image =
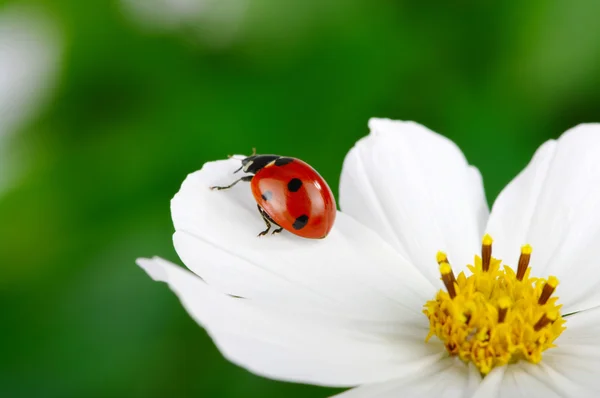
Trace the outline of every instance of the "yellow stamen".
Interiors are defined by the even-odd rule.
[[[550,276],[547,281],[544,285],[542,292],[539,298],[538,303],[539,305],[543,305],[547,303],[548,300],[555,290],[558,284],[559,283],[557,278],[553,276]]]
[[[450,265],[446,262],[442,262],[440,265],[440,272],[442,276],[442,280],[445,286],[451,299],[452,299],[456,296],[455,285],[456,280],[454,274]]]
[[[449,263],[446,253],[442,252],[443,251],[438,251],[438,254],[437,252],[436,257],[437,263],[441,265],[443,263]]]
[[[482,244],[482,267],[483,271],[487,272],[489,269],[491,257],[492,249],[492,245],[493,241],[490,235],[486,234],[483,239]]]
[[[542,315],[538,321],[534,326],[534,329],[536,332],[540,330],[556,320],[558,318],[558,314],[557,311],[552,311],[552,312],[545,314]]]
[[[510,298],[506,296],[499,298],[497,303],[498,305],[498,323],[503,323],[506,317],[507,312],[511,305],[512,304]]]
[[[521,247],[521,254],[519,259],[517,271],[517,280],[522,281],[524,277],[528,267],[532,251],[532,247],[528,244]]]
[[[560,314],[560,306],[555,298],[551,298],[558,284],[558,278],[551,276],[546,279],[529,277],[529,263],[532,251],[531,246],[526,245],[521,248],[521,258],[516,272],[508,266],[502,266],[501,260],[491,257],[492,239],[487,234],[482,241],[482,253],[481,258],[476,255],[474,265],[467,266],[472,274],[467,277],[463,271],[455,277],[446,255],[440,251],[436,256],[445,290],[440,290],[434,300],[427,301],[423,311],[430,321],[430,330],[426,340],[436,336],[443,342],[449,354],[456,356],[466,362],[473,362],[484,376],[494,368],[522,359],[535,363],[541,362],[543,350],[554,347],[554,342],[565,328],[565,320]]]
[[[491,246],[493,242],[493,241],[492,237],[488,234],[485,234],[482,240],[482,244],[486,246]]]

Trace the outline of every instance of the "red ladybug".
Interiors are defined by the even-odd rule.
[[[257,236],[266,235],[270,230],[273,223],[277,228],[272,233],[279,233],[284,229],[303,238],[320,239],[325,238],[332,228],[336,215],[336,204],[333,194],[324,179],[311,166],[299,159],[274,155],[258,155],[254,154],[242,160],[242,165],[235,173],[241,170],[252,175],[242,177],[227,186],[214,186],[209,188],[219,190],[231,188],[240,181],[250,182],[253,195],[257,203],[258,210],[268,227]]]

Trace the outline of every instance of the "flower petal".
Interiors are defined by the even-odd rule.
[[[548,375],[549,383],[559,383],[555,386],[563,391],[565,396],[589,397],[600,395],[600,380],[597,375],[600,367],[600,347],[597,342],[600,334],[600,308],[588,310],[567,317],[567,328],[557,341],[557,347],[545,352],[542,366]]]
[[[585,311],[568,317],[567,330],[562,334],[557,342],[558,347],[553,348],[545,352],[541,363],[537,365],[526,362],[519,363],[495,369],[485,378],[473,398],[481,398],[494,397],[499,398],[524,397],[597,397],[600,393],[600,380],[597,375],[597,370],[600,366],[600,348],[597,343],[597,337],[600,331],[600,309]]]
[[[562,398],[560,392],[553,388],[542,379],[532,374],[539,366],[526,362],[520,362],[518,363],[493,369],[491,373],[486,376],[472,398],[529,398],[533,397],[556,398]]]
[[[469,397],[479,384],[481,377],[474,366],[466,366],[455,358],[447,358],[433,364],[426,369],[416,372],[412,372],[404,377],[380,383],[364,385],[337,395],[336,398],[385,398],[408,397],[433,397],[458,398]]]
[[[532,244],[533,252],[531,263],[533,275],[556,275],[561,282],[557,295],[561,297],[565,313],[587,309],[600,305],[600,291],[597,287],[600,282],[600,274],[597,270],[597,249],[600,238],[600,175],[600,124],[584,124],[569,130],[556,141],[549,141],[540,147],[530,163],[501,193],[494,204],[487,230],[495,238],[494,253],[511,265],[517,265],[520,246],[526,243]]]
[[[338,214],[335,225],[328,237],[321,240],[302,239],[286,232],[259,238],[255,235],[265,227],[248,187],[240,184],[228,191],[210,191],[209,186],[228,183],[233,177],[232,172],[239,167],[239,159],[206,163],[201,170],[189,175],[172,201],[172,214],[176,232],[174,236],[175,247],[183,262],[193,271],[222,292],[255,300],[278,304],[287,308],[310,308],[329,313],[344,314],[355,319],[418,324],[423,330],[427,330],[426,318],[420,312],[424,302],[435,293],[435,288],[400,255],[374,232],[342,213]]]
[[[349,386],[386,380],[399,374],[425,368],[437,362],[443,353],[441,346],[423,344],[422,334],[417,338],[399,334],[394,336],[364,332],[353,325],[349,327],[338,317],[320,316],[318,312],[291,310],[224,295],[188,271],[160,258],[138,259],[138,263],[154,280],[166,282],[178,296],[191,316],[205,328],[225,357],[231,361],[259,375],[275,379],[331,386]]]
[[[437,251],[444,250],[457,268],[473,262],[473,255],[479,252],[483,230],[488,217],[488,210],[480,174],[476,168],[469,166],[460,149],[451,141],[414,122],[403,122],[384,119],[370,119],[370,135],[360,140],[345,158],[340,185],[340,208],[377,232],[415,265],[432,283],[439,284],[439,276],[435,260]]]

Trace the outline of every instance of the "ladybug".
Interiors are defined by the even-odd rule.
[[[321,239],[326,237],[330,231],[334,223],[336,215],[336,203],[331,190],[323,178],[309,165],[300,159],[275,155],[256,155],[254,151],[251,156],[242,159],[242,166],[233,173],[241,171],[252,174],[240,178],[227,186],[213,186],[209,189],[216,190],[229,189],[241,181],[250,182],[252,193],[257,203],[258,210],[266,225],[266,229],[258,234],[259,237],[268,234],[274,224],[276,227],[271,234],[279,233],[284,229],[298,236],[311,239]]]

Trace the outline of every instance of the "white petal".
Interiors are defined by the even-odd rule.
[[[600,307],[592,310],[587,310],[568,317],[566,324],[567,328],[557,340],[557,347],[546,351],[541,366],[548,375],[549,383],[555,383],[556,387],[564,391],[566,396],[600,396],[600,378],[598,378],[598,369],[600,369],[600,345],[598,341],[600,334]]]
[[[384,119],[371,119],[369,123],[371,134],[359,141],[346,157],[343,168],[340,186],[340,208],[376,231],[414,264],[432,283],[439,284],[438,268],[435,260],[437,251],[445,251],[453,265],[458,268],[473,262],[473,256],[480,251],[481,240],[488,213],[481,177],[477,169],[469,165],[459,148],[451,141],[414,122],[403,122]]]
[[[62,48],[62,39],[55,22],[48,15],[33,7],[20,4],[7,5],[3,4],[0,8],[0,194],[17,180],[32,159],[23,150],[16,150],[10,138],[39,113],[54,88],[59,67]]]
[[[499,398],[524,397],[596,397],[600,392],[600,380],[596,372],[600,367],[600,347],[597,340],[600,330],[600,309],[582,312],[568,317],[567,328],[557,341],[557,347],[544,352],[542,362],[537,365],[525,362],[494,369],[483,381],[474,398],[481,398],[494,397]]]
[[[533,398],[537,397],[552,398],[561,398],[560,393],[528,372],[532,368],[537,366],[526,362],[520,362],[518,363],[493,369],[483,380],[480,386],[471,398]]]
[[[521,244],[530,243],[533,247],[531,264],[533,276],[556,275],[560,281],[557,293],[564,305],[565,313],[591,308],[600,305],[600,274],[597,263],[598,243],[600,239],[600,176],[600,124],[579,125],[568,131],[558,141],[550,141],[542,145],[527,168],[512,181],[500,194],[494,205],[487,230],[495,238],[494,253],[513,266],[517,264]]]
[[[473,366],[467,366],[454,358],[446,358],[420,371],[411,373],[400,378],[381,383],[361,386],[336,396],[336,398],[385,398],[408,397],[431,397],[458,398],[469,397],[479,384],[481,379],[480,375]]]
[[[0,94],[0,135],[17,130],[20,126],[24,122],[36,112],[55,82],[55,74],[59,66],[60,50],[60,36],[54,22],[49,19],[47,15],[34,8],[19,6],[3,7],[0,13]]]
[[[255,235],[265,227],[246,182],[240,183],[232,189],[223,191],[211,191],[208,186],[226,184],[238,176],[231,173],[240,166],[238,159],[206,163],[201,170],[188,176],[172,203],[172,213],[176,231],[174,241],[177,252],[188,267],[211,285],[226,293],[265,302],[275,303],[287,308],[308,308],[329,313],[344,314],[355,319],[383,321],[418,325],[423,330],[427,330],[426,318],[421,313],[422,305],[435,294],[435,288],[401,256],[375,233],[342,213],[338,213],[335,226],[327,238],[320,240],[303,239],[286,232],[259,238]]]
[[[353,326],[349,327],[338,318],[321,316],[310,311],[289,310],[224,295],[184,269],[159,258],[149,259],[138,259],[138,263],[153,279],[166,282],[178,296],[191,316],[207,330],[224,356],[233,362],[257,374],[275,379],[333,386],[350,386],[381,381],[407,372],[426,368],[437,362],[443,354],[441,346],[424,344],[422,338],[407,338],[400,333],[396,336],[366,333]]]

